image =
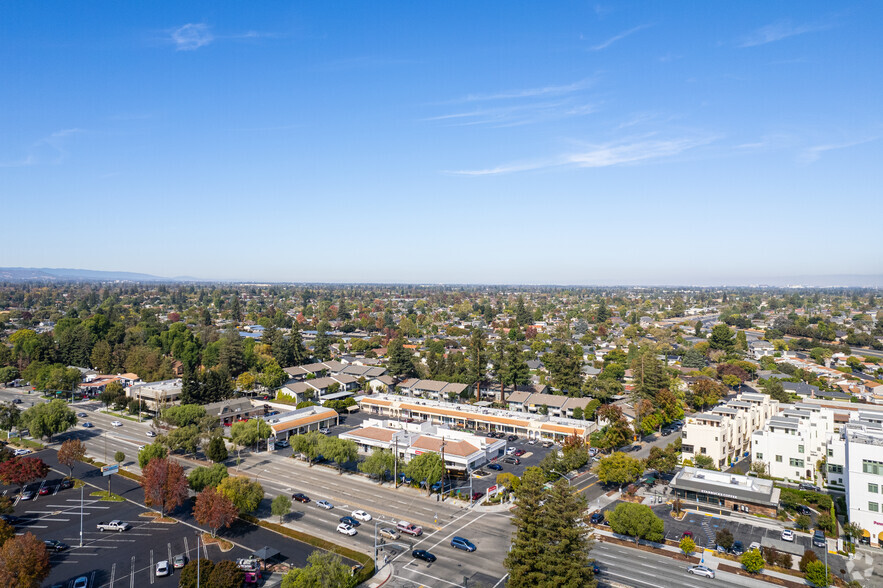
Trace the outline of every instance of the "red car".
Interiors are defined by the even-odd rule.
[[[483,497],[484,493],[482,492],[474,492],[472,495],[472,501],[476,501]]]

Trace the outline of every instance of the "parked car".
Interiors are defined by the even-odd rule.
[[[745,553],[744,547],[741,541],[735,541],[731,547],[730,551],[733,555],[740,556]]]
[[[17,524],[21,519],[15,515],[7,514],[0,514],[0,519],[8,524],[13,525]]]
[[[473,471],[473,475],[478,478],[482,478],[488,476],[489,474],[488,472],[482,469],[478,469],[478,470]]]
[[[788,541],[793,542],[794,540],[794,534],[793,530],[787,529],[786,529],[782,531],[781,539],[785,541]]]
[[[156,564],[155,575],[158,577],[162,577],[170,575],[170,565],[167,560],[163,560]]]
[[[547,440],[542,442],[542,447],[547,448],[551,448],[554,444],[555,443],[549,440]]]
[[[357,534],[357,532],[354,526],[344,523],[340,523],[337,527],[337,531],[342,534],[353,536]]]
[[[465,538],[457,536],[454,536],[451,540],[451,546],[455,548],[463,550],[469,552],[473,552],[476,550],[476,546],[472,542]]]
[[[507,455],[511,455],[518,449],[513,446],[509,446],[506,451]]]
[[[753,542],[749,544],[749,548],[748,549],[749,551],[756,550],[760,551],[761,549],[761,544],[758,542]]]
[[[810,515],[812,511],[806,506],[804,505],[798,505],[796,508],[797,513],[803,515]]]
[[[372,520],[372,516],[364,510],[356,510],[351,513],[351,516],[361,521],[368,522]]]
[[[694,536],[692,531],[685,531],[683,534],[683,538],[689,538],[693,539]]]
[[[20,404],[22,403],[21,399],[17,398],[14,398],[12,401],[13,404]]]
[[[589,521],[593,524],[602,524],[605,519],[604,513],[599,511],[592,514]]]
[[[80,576],[74,580],[72,588],[88,588],[88,578],[85,576]]]
[[[282,439],[275,442],[274,445],[277,449],[281,449],[286,448],[290,446],[290,442],[286,439]]]
[[[399,539],[401,535],[395,530],[390,528],[385,527],[378,530],[381,537],[395,541]]]
[[[515,456],[519,456],[517,457],[523,456],[526,452],[522,449],[520,448],[513,452],[514,457]]]
[[[507,439],[509,442],[513,442],[518,440],[518,436],[514,434],[509,434],[511,435],[508,435]]]
[[[179,554],[174,557],[173,562],[173,568],[178,569],[182,568],[186,565],[187,561],[187,557],[183,554]]]
[[[295,493],[292,495],[292,499],[299,502],[304,503],[308,503],[310,502],[310,498],[304,494],[302,493]]]
[[[818,547],[826,547],[827,543],[825,535],[823,531],[819,529],[815,529],[813,536],[812,541],[813,546]]]
[[[516,457],[512,456],[507,456],[500,460],[505,463],[517,465],[520,465],[520,461],[521,460]]]
[[[713,579],[715,576],[714,570],[702,565],[695,565],[687,568],[687,572],[694,575],[698,575],[706,577]]]
[[[496,463],[491,463],[486,466],[487,468],[495,471],[499,471],[504,470],[502,466]]]
[[[533,445],[534,445],[537,443],[537,439],[533,438],[532,438],[528,440],[528,444]]]
[[[43,540],[45,545],[48,550],[59,552],[59,551],[63,551],[69,548],[69,545],[60,541],[52,539],[47,540]]]
[[[326,427],[323,427],[318,430],[320,434],[326,435],[330,434],[330,429]]]
[[[436,562],[436,556],[429,552],[425,550],[420,549],[412,551],[412,557],[431,563]]]
[[[53,489],[51,486],[45,485],[39,489],[38,495],[43,496],[51,494]]]
[[[330,510],[333,509],[333,504],[326,500],[320,500],[315,504],[319,507],[326,510]]]
[[[36,493],[32,490],[25,490],[21,493],[20,500],[24,501],[33,499]]]
[[[360,526],[360,522],[352,517],[350,516],[344,516],[339,519],[339,523],[343,523],[356,527]]]
[[[817,492],[821,492],[821,488],[817,486],[810,483],[802,482],[798,484],[798,488],[801,490]]]
[[[72,480],[68,478],[63,478],[65,479],[62,479],[59,486],[61,490],[68,489],[73,487],[73,480]]]
[[[20,456],[27,455],[33,452],[29,449],[21,448],[23,449],[17,449],[13,452],[14,456]]]
[[[484,493],[479,491],[475,492],[473,492],[471,498],[472,502],[480,500],[484,495]]]

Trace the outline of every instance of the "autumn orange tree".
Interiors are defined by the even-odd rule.
[[[49,556],[44,541],[37,539],[31,532],[7,540],[0,548],[0,583],[7,588],[38,588],[50,572]]]
[[[188,496],[188,485],[182,467],[175,462],[165,458],[155,458],[149,462],[143,471],[141,484],[145,493],[145,503],[149,506],[158,506],[163,517],[167,509],[171,510],[181,505]]]
[[[86,448],[84,443],[78,439],[71,439],[62,443],[57,453],[57,458],[60,463],[68,467],[70,471],[70,477],[72,477],[73,466],[76,462],[83,461],[86,452]]]
[[[238,514],[238,510],[229,498],[212,487],[207,487],[197,495],[193,511],[194,517],[200,524],[208,526],[212,532],[212,537],[216,536],[217,530],[222,527],[229,528]]]
[[[21,491],[27,484],[43,478],[48,474],[49,468],[40,458],[26,457],[15,457],[0,464],[0,482],[7,485],[18,485]]]

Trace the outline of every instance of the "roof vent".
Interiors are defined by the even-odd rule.
[[[704,479],[705,477],[706,476],[702,473],[696,473],[694,477],[698,479]]]
[[[731,484],[735,484],[738,485],[739,483],[738,479],[734,477],[731,477],[730,482]]]

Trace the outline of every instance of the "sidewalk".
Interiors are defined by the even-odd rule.
[[[699,557],[704,559],[703,565],[712,569],[717,569],[720,563],[734,567],[741,567],[741,564],[731,560],[718,558],[715,551],[705,549],[701,551],[694,552],[694,556]],[[801,577],[788,575],[777,571],[764,570],[756,575],[759,580],[766,576],[772,578],[776,578],[801,583],[805,582]],[[610,537],[634,543],[633,538],[627,538],[623,536],[618,536],[611,531],[595,528],[594,534],[604,537]],[[678,547],[667,545],[646,542],[642,544],[652,545],[659,552],[682,553]],[[742,583],[734,578],[740,578],[751,581],[753,579],[733,574],[732,582]],[[749,582],[742,585],[754,585]]]

